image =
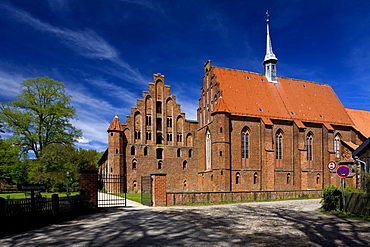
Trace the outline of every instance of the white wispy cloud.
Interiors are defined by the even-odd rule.
[[[21,82],[26,79],[22,76],[22,75],[4,71],[0,69],[0,96],[2,96],[2,98],[10,99],[14,98],[19,94],[20,90],[20,82]]]
[[[15,21],[25,24],[39,31],[53,34],[60,39],[60,41],[74,51],[82,56],[93,59],[106,59],[125,71],[123,76],[128,77],[127,81],[141,82],[145,81],[140,73],[134,68],[127,63],[120,57],[120,53],[103,38],[93,31],[88,29],[82,30],[73,30],[54,26],[50,24],[37,19],[27,12],[8,5],[3,4],[2,7],[6,9],[13,17]]]

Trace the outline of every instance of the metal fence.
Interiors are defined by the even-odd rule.
[[[70,214],[79,213],[81,206],[81,200],[79,196],[63,197],[59,198],[56,194],[51,198],[35,198],[31,199],[11,200],[6,200],[0,197],[0,220],[6,220],[23,219],[34,218],[42,220],[59,218],[59,217]]]

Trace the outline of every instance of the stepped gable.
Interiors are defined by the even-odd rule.
[[[279,83],[270,83],[263,74],[237,70],[213,67],[214,73],[217,77],[219,88],[222,92],[223,99],[233,115],[239,115],[275,119],[280,119],[296,121],[353,126],[353,122],[345,109],[333,90],[329,85],[293,79],[278,77]]]
[[[107,130],[108,131],[123,131],[120,121],[118,117],[119,116],[115,116]]]
[[[370,111],[361,110],[353,109],[346,108],[346,110],[349,115],[354,123],[356,130],[357,130],[366,137],[369,138],[370,136],[370,124],[369,126],[370,120]]]

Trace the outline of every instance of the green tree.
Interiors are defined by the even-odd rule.
[[[14,136],[18,141],[18,145],[26,152],[31,151],[35,154],[36,158],[41,157],[42,150],[48,145],[53,143],[68,144],[73,144],[81,135],[81,131],[76,129],[69,121],[76,118],[75,110],[70,104],[70,100],[71,96],[66,94],[64,84],[47,77],[24,80],[21,84],[23,89],[15,101],[0,103],[0,121],[4,124],[3,128],[7,131],[12,132]]]
[[[95,160],[98,153],[94,150],[87,150],[74,148],[72,145],[64,144],[49,144],[43,151],[42,155],[38,160],[34,160],[30,174],[30,176],[33,182],[45,184],[53,191],[64,191],[65,189],[67,177],[67,172],[69,173],[68,178],[70,187],[78,187],[79,173],[85,171],[93,171],[97,169]]]
[[[27,181],[27,167],[28,169],[27,162],[19,156],[20,152],[19,147],[13,144],[13,141],[10,139],[0,139],[0,179],[4,181],[9,184],[16,183],[21,183]]]

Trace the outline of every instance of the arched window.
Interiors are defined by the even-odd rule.
[[[160,161],[158,163],[158,168],[159,170],[163,168],[163,163],[164,162]]]
[[[290,185],[291,176],[289,172],[287,175],[287,181],[286,179],[288,185],[289,183]]]
[[[235,184],[239,184],[240,182],[240,173],[238,172],[236,173]]]
[[[312,132],[309,132],[306,137],[306,145],[307,155],[307,159],[308,161],[312,161],[313,157],[313,136]]]
[[[248,159],[249,157],[249,130],[246,128],[245,127],[242,131],[241,136],[241,143],[242,159]]]
[[[187,182],[188,181],[184,180],[183,185],[183,187],[187,187]]]
[[[179,147],[177,150],[177,157],[181,157],[181,149]]]
[[[341,155],[340,152],[340,136],[341,135],[337,134],[334,139],[334,146],[335,156],[338,160],[339,159]]]
[[[136,152],[135,147],[136,146],[132,146],[131,149],[131,155],[135,155]]]
[[[188,157],[191,158],[193,154],[193,150],[191,149],[189,149],[188,153]]]
[[[135,158],[132,162],[132,169],[136,169],[137,167],[137,161]]]
[[[253,180],[254,184],[257,184],[258,180],[258,174],[256,171],[253,176]]]
[[[316,184],[320,184],[320,173],[318,173],[316,177]]]
[[[187,161],[185,161],[187,160],[183,161],[183,169],[184,171],[187,167]]]
[[[135,180],[133,180],[133,185],[134,191],[136,189],[137,185],[137,181]]]
[[[148,147],[144,147],[144,156],[148,156]]]
[[[211,134],[209,130],[210,129],[207,129],[206,136],[206,170],[211,170]]]
[[[283,135],[281,130],[278,130],[276,134],[276,140],[275,147],[276,159],[278,160],[282,160],[283,154]]]

